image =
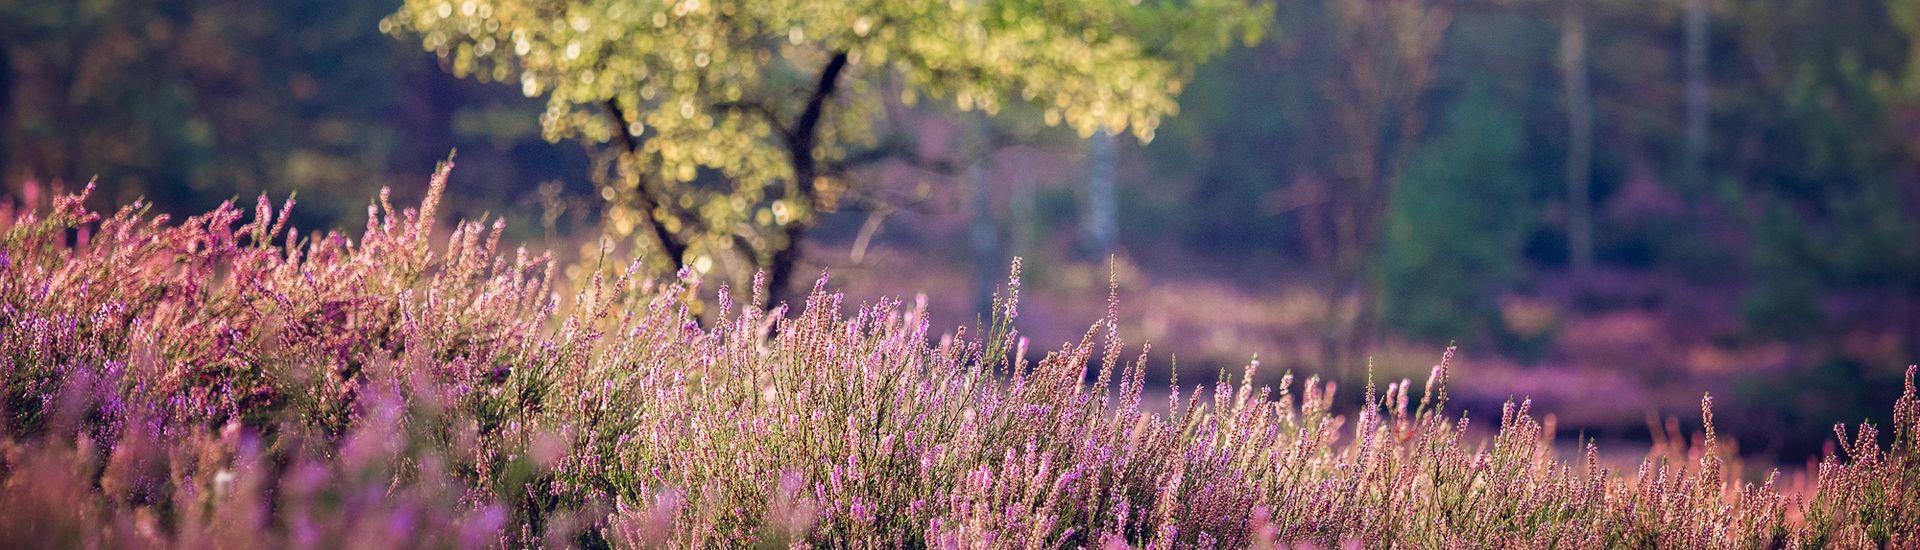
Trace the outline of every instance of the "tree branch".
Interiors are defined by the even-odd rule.
[[[875,147],[851,152],[830,166],[824,172],[838,174],[890,160],[897,160],[911,167],[942,176],[951,176],[960,174],[968,166],[979,159],[968,159],[958,160],[928,157],[919,153],[913,144],[895,140],[888,140]]]
[[[816,144],[819,125],[823,117],[827,102],[837,90],[839,77],[845,70],[849,62],[849,53],[837,50],[831,57],[823,69],[802,112],[797,119],[787,137],[789,152],[794,158],[795,168],[805,168],[810,177],[813,167],[812,152]],[[803,189],[811,188],[811,181],[799,181]],[[796,177],[801,176],[796,169]]]
[[[685,253],[690,244],[670,231],[655,217],[662,204],[669,204],[663,198],[655,195],[655,191],[646,184],[644,175],[635,174],[635,190],[642,223],[650,232],[675,267],[683,266]],[[640,151],[640,140],[628,130],[628,122],[623,111],[615,99],[609,98],[604,103],[610,114],[614,118],[615,132],[623,147],[622,155],[638,155]]]
[[[792,133],[772,108],[761,102],[737,101],[723,101],[713,105],[716,110],[737,111],[760,116],[769,123],[782,140],[790,142],[793,138]]]
[[[629,124],[622,109],[615,98],[609,98],[603,103],[614,120],[615,133],[628,153],[637,153],[640,149],[640,144],[637,138],[628,131]]]
[[[820,127],[828,102],[837,90],[839,77],[847,69],[850,59],[849,53],[843,50],[833,53],[821,72],[803,110],[787,135],[787,147],[793,173],[795,189],[810,210],[819,206],[814,180],[819,173],[817,163],[813,156]],[[786,242],[770,257],[768,289],[776,301],[785,296],[800,257],[802,240],[811,223],[810,217],[797,217],[783,226],[782,232]]]

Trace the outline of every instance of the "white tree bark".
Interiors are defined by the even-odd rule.
[[[1593,263],[1593,235],[1591,183],[1594,124],[1586,47],[1587,39],[1586,15],[1582,0],[1567,0],[1563,12],[1560,46],[1560,57],[1568,121],[1568,150],[1566,180],[1569,199],[1568,226],[1568,248],[1570,265],[1576,274],[1585,274],[1591,271]]]
[[[1707,0],[1685,0],[1685,104],[1686,108],[1685,161],[1685,178],[1690,190],[1698,192],[1706,186],[1705,158],[1709,143],[1709,99],[1710,85],[1708,73],[1709,55],[1708,51],[1709,25]]]
[[[1000,229],[994,212],[991,191],[991,180],[992,154],[985,154],[965,173],[973,193],[971,206],[972,218],[969,230],[969,240],[974,256],[974,280],[976,304],[976,311],[985,319],[991,317],[993,306],[993,296],[1008,259],[1001,249]]]
[[[1099,132],[1090,138],[1087,165],[1087,196],[1086,209],[1082,219],[1082,228],[1088,252],[1097,258],[1104,257],[1112,253],[1117,237],[1117,157],[1115,136],[1105,132]]]

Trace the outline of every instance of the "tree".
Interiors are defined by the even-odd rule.
[[[1476,337],[1498,327],[1498,293],[1521,276],[1521,253],[1532,222],[1528,206],[1529,180],[1520,169],[1524,147],[1524,118],[1502,106],[1511,103],[1510,98],[1493,96],[1491,91],[1476,88],[1446,110],[1437,132],[1415,153],[1394,196],[1379,264],[1382,315],[1390,326],[1409,336],[1438,341]]]
[[[0,5],[0,179],[32,177],[77,185],[97,175],[106,197],[122,201],[142,194],[175,212],[196,212],[236,193],[307,191],[309,199],[350,194],[354,199],[308,201],[308,222],[359,212],[358,201],[386,174],[395,138],[382,111],[397,92],[394,45],[364,40],[383,12],[369,4],[306,0],[266,3],[225,0],[197,0],[163,3],[103,0],[78,3],[17,2]],[[285,28],[300,22],[299,40],[287,40]]]
[[[1198,63],[1239,40],[1257,39],[1270,8],[1247,0],[984,2],[872,0],[691,0],[630,2],[613,0],[410,0],[382,25],[389,32],[414,34],[457,75],[518,83],[528,96],[545,94],[549,107],[542,120],[548,139],[577,138],[606,149],[614,160],[600,194],[610,202],[605,225],[616,236],[648,241],[676,265],[707,266],[720,254],[735,254],[765,271],[776,295],[787,287],[801,254],[801,240],[820,214],[862,197],[848,176],[855,168],[887,159],[921,160],[911,139],[874,122],[892,88],[907,105],[924,96],[950,100],[957,109],[993,114],[1016,102],[1036,104],[1049,124],[1066,124],[1085,136],[1104,129],[1150,140],[1158,121],[1176,112],[1175,97]]]
[[[1115,136],[1102,132],[1088,139],[1086,197],[1086,206],[1082,218],[1082,230],[1085,240],[1084,248],[1092,257],[1101,257],[1111,254],[1117,239],[1118,200],[1116,186],[1118,157]]]
[[[1686,184],[1696,190],[1705,188],[1707,175],[1705,165],[1709,142],[1709,97],[1711,86],[1708,73],[1709,63],[1709,25],[1707,0],[1685,0],[1685,81],[1686,123],[1684,168]]]
[[[1371,338],[1375,312],[1369,265],[1376,259],[1389,208],[1407,161],[1417,146],[1428,117],[1422,103],[1434,80],[1435,60],[1454,13],[1450,6],[1427,0],[1336,0],[1327,6],[1336,57],[1344,64],[1325,85],[1335,132],[1345,149],[1338,160],[1333,183],[1320,192],[1322,207],[1302,212],[1303,232],[1329,272],[1329,317],[1323,328],[1323,362],[1344,373]]]
[[[1593,111],[1587,59],[1587,24],[1584,0],[1566,0],[1562,8],[1560,46],[1560,58],[1568,125],[1568,148],[1566,174],[1568,201],[1568,255],[1574,274],[1588,275],[1593,266],[1593,239],[1591,178],[1594,141]]]
[[[1920,13],[1920,5],[1909,0],[1893,2],[1783,2],[1776,5],[1728,4],[1724,36],[1744,51],[1778,55],[1743,80],[1726,79],[1728,88],[1745,88],[1729,111],[1725,141],[1737,143],[1765,139],[1766,149],[1729,155],[1726,171],[1739,186],[1736,196],[1747,209],[1754,241],[1748,256],[1754,283],[1747,302],[1748,322],[1757,333],[1791,332],[1797,338],[1824,336],[1831,341],[1860,325],[1821,316],[1820,302],[1832,292],[1871,290],[1886,293],[1880,305],[1906,304],[1903,332],[1910,353],[1920,348],[1920,280],[1920,223],[1911,215],[1920,205],[1915,179],[1920,173],[1920,152],[1909,121],[1920,109],[1920,26],[1911,16]]]

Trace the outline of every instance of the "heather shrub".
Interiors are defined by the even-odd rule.
[[[1255,387],[1259,365],[1162,394],[1146,388],[1147,348],[1125,361],[1116,304],[1078,340],[1038,354],[1018,332],[1018,263],[989,326],[937,336],[921,307],[894,300],[852,306],[820,281],[802,305],[761,309],[687,275],[649,282],[633,267],[573,285],[556,280],[551,257],[501,249],[499,224],[461,222],[439,237],[433,215],[447,176],[443,167],[419,209],[395,210],[382,195],[357,239],[335,233],[303,235],[284,225],[289,207],[259,202],[251,216],[230,205],[176,224],[135,204],[104,218],[82,208],[83,193],[16,214],[0,232],[0,534],[0,540],[64,546],[635,546],[1244,547],[1282,544],[1452,546],[1899,547],[1920,544],[1920,405],[1910,373],[1884,448],[1877,428],[1839,429],[1842,445],[1811,472],[1749,479],[1721,454],[1709,398],[1702,402],[1704,432],[1695,444],[1655,449],[1634,473],[1611,471],[1592,446],[1570,460],[1555,453],[1552,428],[1524,401],[1509,405],[1483,440],[1446,409],[1451,350],[1423,385],[1404,380],[1364,387],[1358,412],[1334,414],[1335,385],[1312,379]],[[710,300],[709,315],[695,315],[694,299]]]

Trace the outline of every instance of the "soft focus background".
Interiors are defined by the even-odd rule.
[[[1039,110],[1008,109],[990,118],[896,97],[873,111],[915,138],[911,158],[880,159],[844,177],[868,192],[822,213],[804,242],[796,287],[824,270],[857,300],[923,295],[943,328],[977,324],[1014,255],[1025,258],[1020,327],[1041,351],[1078,336],[1106,310],[1109,273],[1118,280],[1129,341],[1151,342],[1155,364],[1178,362],[1183,379],[1207,378],[1250,361],[1359,383],[1371,358],[1378,379],[1422,378],[1450,341],[1462,350],[1456,396],[1480,419],[1512,396],[1556,413],[1562,434],[1647,442],[1670,416],[1693,417],[1702,391],[1714,393],[1723,428],[1751,458],[1795,462],[1822,449],[1834,423],[1881,417],[1891,407],[1903,368],[1920,357],[1920,0],[1301,0],[1278,2],[1263,40],[1213,57],[1178,94],[1179,110],[1141,140],[1050,127]],[[407,200],[418,197],[434,164],[458,148],[451,203],[454,216],[505,216],[510,237],[588,264],[604,245],[601,145],[543,136],[540,89],[455,77],[456,64],[389,20],[400,0],[0,1],[0,173],[7,195],[28,199],[97,179],[99,208],[148,197],[160,211],[190,214],[239,196],[299,194],[298,226],[353,228],[365,222],[367,200],[385,185]],[[723,262],[693,262],[715,280],[744,280]]]

